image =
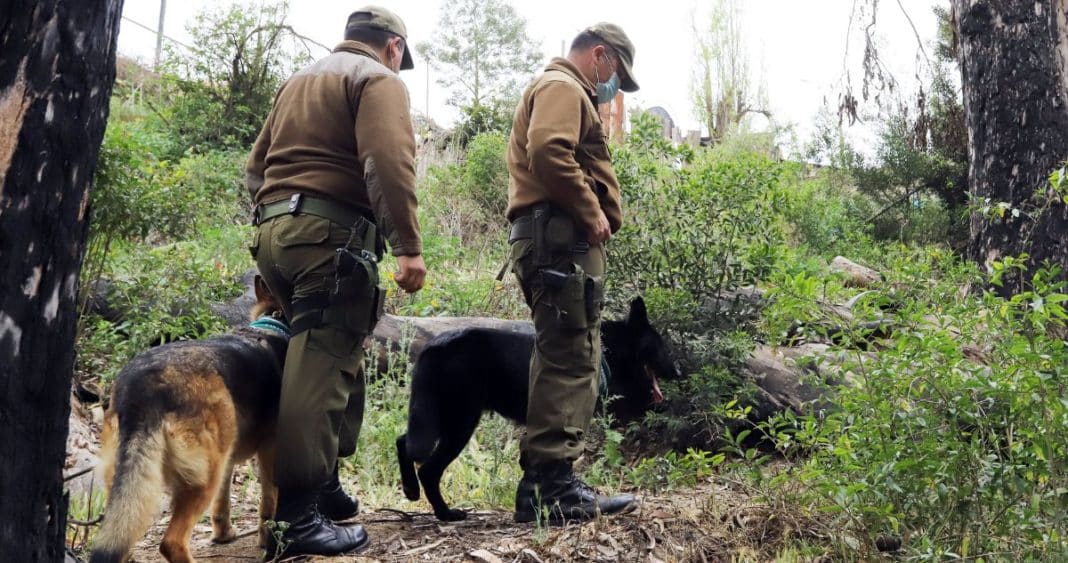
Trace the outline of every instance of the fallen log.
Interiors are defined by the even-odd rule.
[[[825,344],[803,343],[803,337],[789,346],[762,346],[755,349],[739,376],[751,379],[760,391],[754,401],[753,420],[761,420],[787,409],[802,413],[812,408],[825,408],[829,403],[825,395],[826,389],[814,382],[835,371],[834,366],[805,367],[797,360],[803,356],[824,354],[828,349]],[[449,331],[477,327],[518,332],[533,332],[531,321],[480,317],[414,317],[385,315],[365,344],[368,353],[374,360],[376,372],[380,374],[396,373],[397,360],[412,362],[432,338]],[[248,324],[248,312],[256,301],[251,284],[256,271],[250,269],[240,280],[247,291],[229,302],[213,305],[213,311],[234,328]],[[748,288],[722,297],[717,306],[729,304],[750,313],[759,309],[763,296],[761,291]],[[121,312],[109,306],[106,282],[97,285],[90,301],[90,310],[116,321],[121,320]],[[830,305],[831,314],[847,324],[853,320],[848,308]]]

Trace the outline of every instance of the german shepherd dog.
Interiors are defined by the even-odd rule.
[[[114,383],[110,406],[104,417],[101,456],[109,498],[102,526],[97,535],[90,563],[122,563],[156,517],[163,488],[171,494],[171,520],[159,549],[170,563],[193,562],[188,546],[193,528],[212,500],[213,541],[222,543],[237,539],[230,520],[230,483],[234,465],[256,454],[261,485],[260,522],[273,519],[278,495],[271,474],[273,466],[274,434],[285,353],[289,341],[287,327],[278,320],[266,320],[228,334],[199,341],[174,342],[150,349],[135,358],[121,370]],[[277,319],[282,315],[262,280],[256,275],[255,286],[257,302],[252,311],[253,320],[265,314]],[[261,527],[261,543],[267,531]]]
[[[493,411],[518,424],[525,424],[528,401],[529,364],[534,345],[534,333],[532,327],[521,332],[484,328],[462,329],[441,334],[428,343],[416,362],[412,379],[407,433],[395,440],[404,491],[409,500],[418,500],[421,484],[437,518],[444,521],[462,520],[466,516],[463,510],[451,510],[441,495],[440,483],[444,470],[460,454],[472,435],[484,411]],[[604,356],[608,367],[607,391],[599,398],[616,397],[608,402],[608,411],[620,422],[633,421],[663,399],[657,378],[676,378],[680,375],[671,358],[667,344],[649,321],[644,301],[640,297],[631,302],[629,315],[623,320],[602,322],[601,329]]]

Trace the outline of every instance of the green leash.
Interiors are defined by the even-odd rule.
[[[287,337],[291,336],[289,328],[285,323],[273,317],[264,315],[249,324],[251,328],[273,331],[281,334]]]

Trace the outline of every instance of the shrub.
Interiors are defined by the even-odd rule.
[[[489,223],[503,223],[505,210],[507,206],[509,177],[505,158],[508,140],[507,134],[499,132],[488,132],[476,135],[468,144],[466,156],[462,165],[460,189],[463,194],[470,198],[485,212]]]
[[[870,198],[856,191],[853,187],[842,181],[839,174],[833,171],[822,171],[809,178],[797,176],[786,191],[786,203],[783,210],[795,243],[806,246],[810,251],[828,258],[841,254],[847,254],[855,258],[857,249],[871,245],[872,230],[867,220],[877,210]]]
[[[699,304],[730,290],[754,283],[770,270],[785,241],[779,213],[783,203],[782,166],[753,152],[723,158],[709,153],[692,154],[686,148],[676,149],[646,134],[645,129],[659,126],[648,116],[639,116],[627,145],[614,151],[614,160],[622,191],[625,226],[610,243],[612,282],[619,291],[638,292],[654,288],[685,290]]]
[[[851,549],[872,549],[872,542],[857,543],[856,537],[902,536],[907,557],[917,559],[1060,560],[1068,549],[1063,508],[1068,500],[1068,473],[1062,461],[1068,453],[1065,367],[1068,363],[1068,348],[1060,336],[1068,318],[1063,282],[1056,282],[1058,266],[1036,273],[1033,290],[1006,300],[989,293],[969,294],[959,291],[961,284],[980,280],[973,264],[961,264],[942,250],[897,252],[886,282],[902,289],[899,305],[891,317],[899,329],[885,348],[871,355],[852,354],[844,368],[851,373],[852,384],[838,390],[835,410],[804,417],[786,415],[766,428],[784,453],[807,452],[808,456],[775,480],[781,492],[795,491],[797,480],[804,485],[797,502],[831,515],[841,528],[839,538]],[[1017,267],[1008,261],[1002,265],[1009,270]]]
[[[203,251],[196,244],[174,244],[147,252],[142,248],[134,247],[130,253],[121,252],[112,258],[108,296],[109,304],[121,313],[121,319],[113,322],[93,316],[83,319],[79,341],[78,374],[109,383],[125,363],[136,354],[163,341],[207,336],[227,330],[226,322],[214,312],[210,305],[234,298],[243,291],[235,281],[244,268],[236,272],[221,260]]]

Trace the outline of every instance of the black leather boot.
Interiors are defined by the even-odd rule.
[[[563,460],[529,466],[517,488],[514,521],[521,522],[547,521],[552,524],[561,524],[570,521],[585,521],[594,518],[599,514],[607,515],[630,511],[637,505],[634,495],[624,494],[609,497],[598,493],[574,474],[570,463]]]
[[[276,521],[288,523],[282,533],[274,531],[268,535],[265,560],[269,561],[279,558],[303,555],[334,555],[361,551],[369,545],[369,539],[363,526],[356,524],[338,525],[325,518],[319,511],[315,503],[319,495],[318,488],[305,492],[280,489]]]
[[[359,504],[356,498],[347,494],[343,489],[340,482],[337,463],[332,476],[321,488],[318,501],[319,510],[322,515],[336,522],[349,519],[359,514]]]

